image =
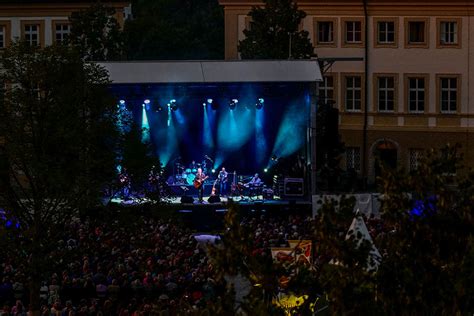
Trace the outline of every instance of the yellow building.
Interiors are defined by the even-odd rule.
[[[344,164],[349,168],[353,168],[373,182],[378,172],[375,157],[379,156],[389,164],[409,170],[416,167],[418,158],[425,149],[458,142],[462,144],[466,163],[474,167],[474,1],[418,0],[367,0],[364,7],[364,0],[307,0],[297,2],[299,8],[308,14],[300,26],[308,31],[317,55],[322,58],[345,57],[362,57],[362,61],[336,62],[326,70],[324,83],[320,85],[320,100],[334,100],[340,112],[340,132],[347,148]],[[262,5],[262,3],[249,0],[219,0],[225,11],[225,59],[238,59],[237,43],[244,38],[243,30],[249,26],[250,19],[247,15],[253,5]]]
[[[83,10],[97,2],[92,0],[69,0],[71,1],[45,0],[38,1],[32,0],[2,0],[0,3],[0,50],[8,46],[12,40],[19,39],[23,39],[33,45],[37,45],[43,47],[53,43],[63,41],[70,31],[70,25],[68,19],[72,12]],[[115,8],[116,13],[115,17],[122,26],[129,11],[129,1],[104,1],[104,5],[109,5]]]

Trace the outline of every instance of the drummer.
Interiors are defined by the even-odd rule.
[[[198,166],[198,165],[195,161],[194,159],[189,166],[189,168],[193,170],[197,170]],[[196,172],[194,171],[193,171],[194,173]]]

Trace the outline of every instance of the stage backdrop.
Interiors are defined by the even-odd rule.
[[[178,161],[187,166],[193,160],[200,164],[208,156],[213,162],[209,168],[219,169],[224,165],[229,173],[237,170],[237,174],[250,174],[262,171],[266,168],[271,169],[275,159],[287,157],[305,149],[310,106],[309,85],[300,83],[274,83],[236,84],[225,84],[113,85],[112,89],[118,100],[123,100],[122,104],[133,114],[133,119],[144,128],[143,140],[151,142],[154,152],[170,172]]]

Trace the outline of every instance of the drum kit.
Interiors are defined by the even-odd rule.
[[[182,164],[178,162],[177,164],[176,162],[176,169],[175,180],[176,184],[184,184],[193,185],[193,184],[195,177],[198,168],[202,168],[204,174],[207,174],[207,164],[205,160],[203,163],[195,163],[194,166],[190,166],[187,168]]]

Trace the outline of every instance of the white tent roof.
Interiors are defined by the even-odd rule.
[[[100,62],[99,64],[103,66],[109,71],[110,77],[113,83],[121,84],[146,83],[206,83],[229,82],[309,82],[322,81],[322,75],[320,70],[318,60],[263,60],[241,61],[146,61],[142,62],[138,61],[128,62]]]
[[[357,215],[353,220],[348,231],[346,235],[346,240],[353,234],[357,241],[357,244],[359,247],[363,240],[367,240],[371,244],[372,248],[369,253],[367,260],[367,268],[370,272],[370,270],[377,270],[382,258],[380,252],[375,246],[366,226],[365,222],[362,216]],[[361,234],[360,238],[357,237],[358,233]]]

